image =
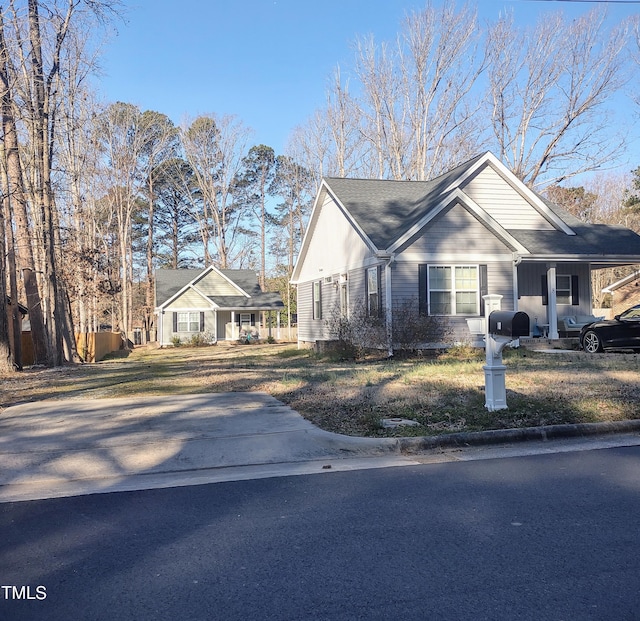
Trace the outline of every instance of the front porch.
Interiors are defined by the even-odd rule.
[[[547,350],[570,351],[580,351],[579,344],[579,339],[576,337],[566,337],[554,339],[542,337],[538,338],[528,337],[521,337],[519,340],[520,346],[533,351]]]

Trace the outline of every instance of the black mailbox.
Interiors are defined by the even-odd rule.
[[[495,335],[515,338],[524,337],[529,335],[529,317],[526,313],[519,311],[493,311],[489,317],[489,333]]]

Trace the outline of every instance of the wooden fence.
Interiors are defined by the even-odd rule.
[[[76,334],[76,342],[78,354],[83,358],[85,362],[97,362],[101,360],[109,353],[120,350],[124,345],[121,333],[101,332],[98,333],[86,333]],[[33,344],[30,332],[22,332],[22,362],[25,367],[34,364],[34,357]]]
[[[76,334],[76,341],[78,354],[87,362],[97,362],[103,359],[107,354],[122,349],[124,344],[121,333],[105,332],[99,332],[97,333],[86,333]]]

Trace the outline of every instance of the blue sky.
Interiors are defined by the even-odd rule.
[[[234,114],[255,131],[252,144],[265,143],[281,153],[293,128],[303,122],[324,103],[327,85],[336,65],[348,66],[353,58],[352,43],[358,35],[373,34],[377,40],[393,39],[407,10],[424,8],[424,2],[406,0],[251,0],[124,0],[127,10],[125,23],[118,24],[118,34],[109,41],[105,49],[99,88],[105,101],[123,101],[166,114],[178,125],[186,115],[192,118],[203,113]],[[479,0],[480,20],[493,20],[505,9],[512,10],[518,23],[533,23],[541,12],[562,10],[568,15],[582,14],[594,6],[588,2],[564,2],[549,0]],[[608,3],[611,18],[618,20],[640,11],[640,3]]]

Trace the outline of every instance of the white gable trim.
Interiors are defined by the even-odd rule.
[[[604,293],[612,293],[616,290],[625,285],[631,282],[640,278],[640,271],[634,271],[634,272],[623,278],[605,287],[601,291]]]
[[[409,241],[413,236],[417,234],[429,223],[453,203],[459,203],[473,215],[477,217],[488,228],[493,231],[495,235],[512,246],[518,253],[525,254],[529,254],[528,250],[510,234],[491,216],[471,199],[459,188],[455,188],[446,198],[442,200],[420,220],[386,250],[390,253],[396,252],[398,248]]]
[[[201,290],[200,292],[195,283],[203,278],[210,272],[215,272],[231,285],[242,295],[250,299],[250,296],[234,282],[212,265],[205,269],[171,297],[157,307],[159,309],[165,308],[182,295],[189,289],[193,289],[210,304],[211,308],[218,308]]]
[[[330,187],[326,179],[323,179],[315,200],[311,215],[301,246],[297,261],[290,280],[291,284],[297,284],[299,279],[300,274],[317,221],[318,220],[320,211],[327,195],[331,197],[340,211],[344,216],[352,227],[363,240],[373,253],[377,253],[378,249],[360,226],[359,226],[350,213],[340,201]]]
[[[468,179],[477,173],[479,169],[483,167],[487,164],[491,165],[494,169],[514,190],[520,194],[546,219],[558,229],[568,235],[574,236],[576,233],[515,175],[501,162],[491,152],[487,152],[476,162],[466,170],[464,174],[454,180],[445,190],[445,193],[459,187]]]

